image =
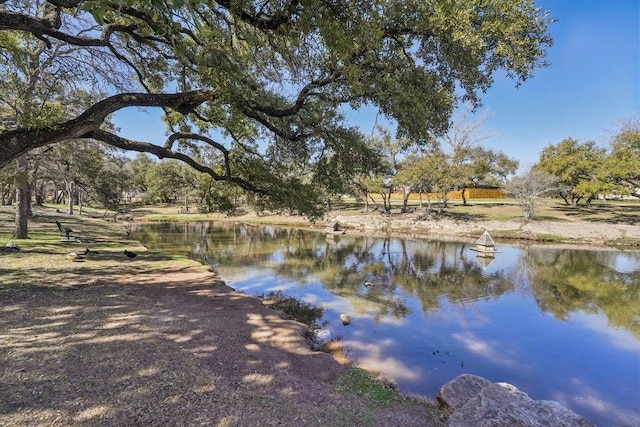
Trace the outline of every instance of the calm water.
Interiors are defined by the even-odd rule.
[[[397,382],[401,390],[433,398],[441,386],[463,372],[513,384],[535,399],[556,399],[600,426],[627,425],[640,426],[640,252],[629,252],[556,249],[542,246],[520,247],[499,244],[501,251],[493,260],[478,258],[467,243],[354,236],[328,236],[308,231],[237,224],[201,223],[179,224],[168,223],[137,226],[133,235],[151,249],[187,254],[217,269],[230,287],[256,295],[276,290],[325,308],[324,315],[317,323],[341,340],[348,353],[360,366],[383,373]],[[352,324],[344,327],[339,319],[340,313],[350,313]]]

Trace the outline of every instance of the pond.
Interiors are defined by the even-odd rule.
[[[253,226],[240,223],[201,222],[184,224],[169,223],[140,225],[133,224],[133,236],[151,249],[186,254],[216,268],[230,287],[254,295],[277,291],[323,308],[323,316],[316,321],[325,333],[340,340],[348,355],[361,367],[382,373],[396,382],[402,391],[434,398],[439,388],[462,372],[513,384],[533,398],[557,400],[600,426],[640,425],[640,253],[632,251],[559,249],[554,247],[497,245],[502,252],[485,259],[470,249],[474,243],[345,235],[327,235],[306,230]],[[348,313],[352,324],[343,325],[339,316]]]

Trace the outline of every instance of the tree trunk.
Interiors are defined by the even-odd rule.
[[[27,217],[33,217],[32,203],[32,199],[33,189],[32,185],[28,182],[28,178],[27,177],[26,189],[27,193],[25,198],[27,206]],[[28,177],[28,172],[27,175]]]
[[[403,194],[403,203],[402,212],[405,213],[407,212],[408,208],[408,201],[410,194],[410,192],[408,191],[404,191]]]
[[[466,188],[464,186],[461,191],[461,197],[463,202],[463,206],[467,206],[466,192]]]
[[[377,210],[377,203],[371,194],[368,194],[368,196],[371,201],[376,207]]]
[[[565,205],[570,205],[570,203],[568,199],[562,192],[563,191],[559,191],[558,194],[564,201]]]
[[[524,217],[524,223],[528,223],[532,218],[534,213],[535,207],[535,201],[533,200],[528,200],[523,203],[522,202]]]
[[[63,203],[64,193],[56,188],[54,191],[53,199],[55,204],[61,204]]]
[[[46,185],[42,184],[40,185],[36,185],[35,188],[35,202],[36,206],[42,206],[45,200],[45,186]]]
[[[14,238],[19,239],[28,239],[28,219],[29,203],[28,198],[29,194],[27,174],[27,163],[26,156],[22,155],[17,162],[17,172],[14,180],[16,191],[15,229],[13,235]]]
[[[68,215],[73,215],[74,211],[74,195],[75,197],[74,190],[74,182],[72,181],[68,181],[70,182],[66,182],[66,188],[68,195],[69,199],[68,200]]]
[[[387,197],[385,192],[383,191],[382,191],[379,193],[382,199],[383,205],[383,212],[387,212],[388,208],[387,201]]]

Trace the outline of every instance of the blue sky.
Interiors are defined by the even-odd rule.
[[[571,137],[583,142],[591,140],[606,145],[620,120],[640,117],[640,0],[537,0],[536,4],[549,11],[558,21],[550,26],[550,30],[554,38],[554,44],[547,53],[550,67],[536,70],[534,77],[516,88],[515,81],[498,75],[494,85],[482,98],[489,115],[482,132],[496,136],[485,141],[483,145],[503,152],[519,161],[522,170],[534,164],[545,147]],[[156,111],[136,113],[129,109],[116,115],[114,120],[123,136],[162,144],[164,140],[164,128]],[[354,115],[352,125],[361,126],[363,132],[370,133],[376,114]]]
[[[518,89],[514,88],[513,82],[505,78],[499,78],[483,98],[485,106],[491,115],[485,126],[491,133],[498,132],[501,136],[487,140],[487,146],[498,149],[520,161],[522,169],[535,163],[543,149],[568,137],[584,142],[591,140],[603,144],[607,143],[620,120],[640,117],[640,0],[543,0],[535,3],[547,10],[559,21],[550,26],[555,43],[548,52],[550,67],[537,70],[533,79],[528,80]]]

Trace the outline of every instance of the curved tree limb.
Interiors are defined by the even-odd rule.
[[[204,142],[220,151],[224,158],[225,176],[232,176],[231,172],[229,158],[229,151],[221,144],[206,136],[197,134],[187,133],[174,133],[169,137],[165,143],[164,148],[171,150],[173,144],[176,140],[183,139],[193,139],[198,140]]]
[[[199,90],[190,92],[167,94],[132,93],[119,94],[105,99],[93,105],[78,117],[55,126],[36,128],[23,128],[6,132],[0,134],[0,169],[20,155],[35,148],[72,139],[87,138],[88,133],[99,130],[105,121],[108,115],[127,107],[166,107],[174,109],[185,114],[204,102],[214,99],[215,95],[213,91]]]
[[[102,47],[107,46],[110,42],[110,37],[114,32],[119,31],[131,33],[138,28],[134,25],[125,26],[123,25],[105,25],[100,36],[101,37],[90,37],[76,36],[57,29],[51,26],[45,21],[39,18],[29,16],[24,14],[8,11],[0,11],[0,31],[7,30],[22,31],[30,33],[43,40],[46,40],[45,35],[68,43],[76,46],[93,47]]]
[[[126,150],[131,151],[143,152],[152,154],[161,159],[166,158],[170,158],[179,160],[187,164],[191,167],[201,172],[208,174],[216,181],[223,181],[232,183],[237,185],[244,189],[260,194],[268,194],[267,190],[258,187],[252,183],[241,178],[231,175],[227,165],[227,169],[228,173],[221,175],[212,169],[199,163],[189,156],[185,154],[173,151],[167,148],[144,142],[130,140],[106,131],[98,129],[87,133],[84,137],[101,141],[109,145]],[[192,138],[198,135],[188,135]],[[203,137],[198,138],[204,141]]]

